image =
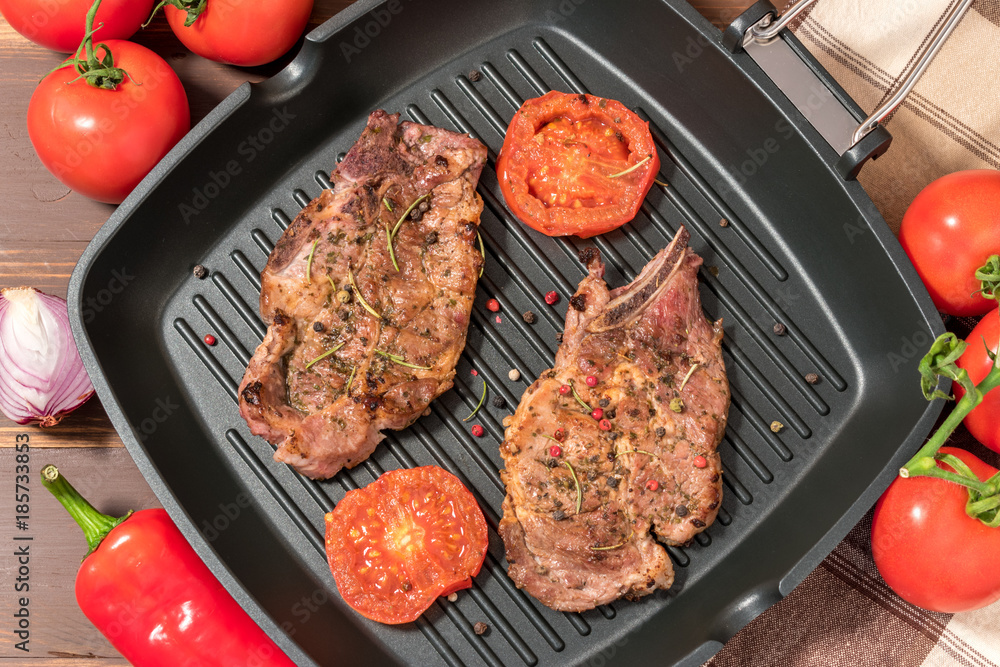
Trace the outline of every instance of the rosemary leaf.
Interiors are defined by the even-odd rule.
[[[473,411],[465,418],[461,421],[466,422],[475,416],[482,406],[485,400],[487,389],[487,384],[484,378],[483,385],[482,395],[477,405]]]
[[[366,301],[356,283],[352,269],[349,268],[349,276],[350,282],[359,301],[364,308],[371,314],[378,319],[381,320],[382,316],[373,308]]]
[[[628,168],[622,171],[615,174],[609,176],[609,178],[617,178],[621,176],[625,175],[637,169],[642,165],[651,159],[652,155],[648,155],[647,157]]]
[[[483,260],[483,264],[480,269],[479,276],[482,276],[485,263],[485,251],[484,246],[481,235],[477,229],[477,237],[481,253]]]
[[[399,219],[391,232],[390,239],[390,243],[397,233],[400,227],[404,221],[418,204],[429,197],[431,193],[428,193],[418,198],[410,205]]]
[[[576,514],[581,513],[582,503],[582,489],[579,483],[578,479],[572,466],[568,461],[564,461],[571,474],[576,487],[577,494],[576,507]]]
[[[315,251],[318,243],[318,239],[313,241],[312,247],[307,261],[307,283],[311,283],[311,267]]]
[[[392,237],[390,235],[390,231],[387,223],[386,225],[386,229],[388,250],[394,267],[397,272],[401,271],[400,270],[394,253]]]
[[[381,356],[389,359],[397,364],[411,368],[425,370],[430,370],[431,367],[420,366],[407,362],[400,356],[389,353],[376,349],[375,352]]]
[[[570,387],[574,397],[587,412],[592,412],[592,408],[582,399],[575,389],[574,383],[570,381]]]
[[[682,391],[690,378],[694,372],[698,369],[700,365],[699,363],[695,363],[689,370],[681,384],[678,391]]]
[[[335,346],[329,350],[320,355],[308,363],[305,368],[307,370],[316,363],[321,360],[331,355],[343,347],[345,343],[341,341],[341,343]]]
[[[346,386],[345,392],[349,394],[351,385],[357,369],[357,366],[354,366]]]

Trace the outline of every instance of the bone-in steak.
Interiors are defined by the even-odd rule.
[[[239,390],[240,410],[253,432],[278,446],[275,457],[312,478],[327,478],[366,459],[384,436],[381,429],[401,429],[413,422],[434,398],[451,387],[457,361],[463,348],[482,259],[475,240],[483,204],[475,189],[487,152],[478,140],[438,128],[398,121],[398,115],[373,111],[360,138],[331,175],[332,186],[303,209],[278,241],[262,273],[261,314],[269,329],[249,364]],[[391,252],[388,237],[408,208],[415,204],[393,238]]]
[[[631,285],[609,291],[603,280],[604,266],[593,249],[583,256],[589,270],[571,301],[562,342],[553,367],[533,383],[508,421],[501,452],[507,468],[501,473],[507,490],[500,528],[513,581],[545,604],[557,610],[582,611],[623,597],[639,597],[673,585],[673,569],[663,544],[682,545],[714,521],[721,499],[721,467],[716,448],[724,433],[730,394],[721,352],[722,322],[710,324],[702,314],[696,276],[702,260],[687,248],[689,235],[682,227],[670,245],[652,260]],[[602,409],[603,425],[590,410]]]

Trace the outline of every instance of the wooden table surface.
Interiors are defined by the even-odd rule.
[[[137,470],[96,397],[54,429],[18,426],[0,415],[0,494],[5,516],[0,516],[0,649],[0,664],[71,667],[127,664],[78,610],[73,592],[75,573],[86,548],[83,536],[55,500],[37,483],[37,471],[48,462],[55,463],[102,512],[122,515],[126,510],[158,506],[158,502]],[[94,202],[69,190],[44,169],[29,142],[25,121],[27,108],[34,86],[64,57],[25,40],[0,17],[0,164],[5,164],[0,193],[5,209],[0,216],[0,287],[29,285],[65,298],[72,269],[93,236],[115,208]],[[160,54],[176,70],[188,93],[193,126],[243,81],[257,82],[279,71],[289,58],[258,68],[235,68],[214,63],[188,52],[172,34],[161,16],[133,39]],[[30,536],[30,637],[27,654],[15,648],[13,614],[16,602],[13,584],[17,570],[13,546],[13,535]],[[24,432],[30,436],[31,495],[28,531],[15,531],[13,504],[15,438]],[[691,4],[720,28],[751,4],[753,0],[695,0]],[[352,0],[316,0],[310,30],[350,4]]]

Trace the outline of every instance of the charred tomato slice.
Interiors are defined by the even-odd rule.
[[[647,123],[619,102],[595,96],[552,91],[541,97],[527,100],[516,113],[508,128],[497,164],[498,179],[507,206],[525,224],[549,236],[575,235],[586,238],[613,230],[634,218],[659,169],[660,161]]]
[[[340,593],[350,606],[367,618],[387,624],[396,624],[414,621],[439,597],[471,586],[471,579],[480,571],[488,545],[488,535],[485,519],[472,494],[454,475],[435,465],[387,472],[366,487],[348,492],[344,499],[326,517],[326,550],[330,567]]]

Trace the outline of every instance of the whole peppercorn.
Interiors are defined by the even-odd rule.
[[[820,380],[818,374],[814,373],[806,374],[804,378],[806,382],[812,385],[817,384]]]
[[[316,332],[323,332],[325,329],[324,325],[320,322],[316,321],[318,322],[314,322],[313,326],[313,330]]]
[[[523,313],[522,317],[524,321],[528,324],[534,324],[537,320],[537,316],[530,310]]]
[[[774,333],[779,336],[784,336],[787,332],[787,327],[783,324],[779,322],[774,325],[773,330]]]
[[[208,274],[207,269],[202,265],[199,264],[194,266],[193,270],[193,274],[195,278],[200,279],[204,279]]]
[[[492,312],[499,312],[500,308],[500,303],[494,298],[492,298],[487,301],[486,308]]]
[[[206,334],[204,337],[204,343],[209,346],[214,346],[216,343],[216,338],[211,334]]]
[[[608,431],[611,429],[611,423],[607,418],[599,420],[599,427],[601,430]]]
[[[484,434],[484,429],[480,424],[476,424],[471,427],[471,432],[473,436],[478,437],[482,437]]]
[[[481,80],[482,76],[478,70],[471,70],[468,75],[469,80],[473,82],[477,82]],[[482,634],[481,632],[476,634]]]
[[[590,414],[596,420],[602,420],[604,413],[603,409],[598,407],[594,409]]]
[[[554,291],[550,291],[545,294],[544,299],[547,305],[552,305],[556,304],[559,300],[559,294]]]
[[[492,399],[492,403],[495,408],[503,408],[507,405],[505,399],[501,396],[496,396]]]
[[[701,455],[699,455],[694,458],[694,465],[698,468],[705,468],[707,465],[707,461],[705,457]]]
[[[595,387],[598,383],[598,379],[594,376],[587,376],[585,380],[586,383],[588,387]]]
[[[552,445],[549,450],[550,456],[554,458],[561,456],[562,450],[559,445]]]

